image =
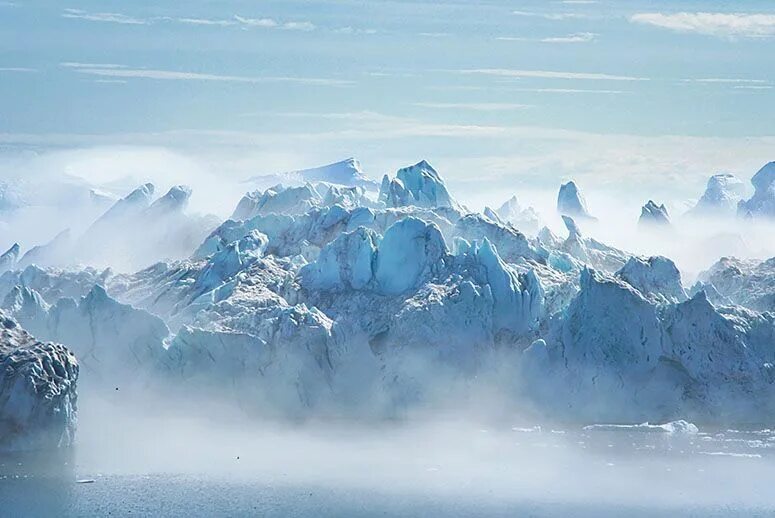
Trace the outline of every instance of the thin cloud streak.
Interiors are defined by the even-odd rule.
[[[595,40],[597,36],[597,33],[585,32],[580,32],[563,36],[539,38],[514,37],[506,36],[497,37],[496,40],[501,41],[537,42],[546,43],[587,43]]]
[[[691,12],[667,13],[653,12],[655,13],[638,13],[631,16],[630,21],[634,23],[653,26],[678,32],[699,34],[730,38],[737,37],[760,38],[775,36],[775,14],[766,14],[762,13],[752,14],[735,13]]]
[[[89,12],[78,9],[66,8],[61,15],[63,18],[83,20],[94,22],[114,23],[128,25],[149,25],[159,23],[173,23],[198,26],[214,26],[223,27],[240,26],[244,28],[261,28],[308,32],[317,28],[311,21],[293,21],[281,22],[272,18],[265,17],[261,18],[252,18],[235,15],[230,19],[214,19],[189,16],[179,17],[162,16],[154,17],[139,17],[113,12]]]
[[[76,72],[94,76],[114,78],[133,78],[174,81],[200,81],[246,83],[258,84],[263,83],[292,83],[308,85],[345,87],[354,85],[354,81],[322,78],[292,77],[280,77],[276,76],[256,77],[240,76],[193,72],[150,69],[124,68],[114,65],[108,67],[91,67],[87,66],[69,67]]]
[[[500,77],[527,78],[557,79],[572,80],[598,80],[621,81],[646,81],[651,80],[648,78],[598,73],[557,71],[535,70],[497,69],[463,69],[456,72],[469,75],[482,75]]]
[[[457,109],[488,112],[495,111],[501,111],[518,110],[532,107],[532,105],[513,103],[444,103],[422,102],[413,103],[413,106],[435,109]]]
[[[96,22],[106,22],[130,25],[146,25],[150,23],[150,21],[146,19],[137,18],[118,13],[105,12],[91,13],[78,9],[66,8],[61,16],[65,18],[73,19],[77,19]]]

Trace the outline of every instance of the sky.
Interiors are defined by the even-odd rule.
[[[775,155],[775,3],[768,1],[654,1],[572,0],[324,1],[320,0],[56,1],[0,0],[0,158],[21,156],[101,182],[116,181],[132,171],[172,170],[185,180],[188,167],[230,179],[315,166],[355,155],[373,178],[423,159],[430,160],[455,189],[475,204],[508,193],[556,187],[569,177],[598,192],[623,192],[638,198],[698,197],[710,173],[725,170],[747,179]]]

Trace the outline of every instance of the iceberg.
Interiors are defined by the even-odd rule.
[[[49,450],[71,446],[74,440],[77,420],[77,384],[79,372],[79,365],[74,355],[62,345],[39,342],[20,327],[18,323],[0,311],[0,452],[40,450]]]

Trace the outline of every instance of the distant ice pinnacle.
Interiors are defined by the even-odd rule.
[[[642,211],[639,220],[639,226],[645,227],[662,226],[670,226],[670,220],[668,212],[664,204],[658,206],[654,201],[650,200],[642,207]]]
[[[558,214],[578,219],[594,219],[589,212],[584,197],[576,185],[573,180],[561,185],[558,196],[557,205]]]
[[[691,215],[717,215],[734,214],[736,207],[742,196],[744,189],[744,185],[742,181],[731,173],[719,173],[710,177],[707,183],[706,190],[695,206],[690,212]]]
[[[766,217],[771,218],[775,217],[775,161],[767,164],[758,171],[753,177],[751,181],[755,189],[753,196],[748,200],[740,201],[738,205],[738,215],[744,217]]]

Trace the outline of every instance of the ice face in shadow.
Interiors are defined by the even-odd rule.
[[[591,420],[622,420],[626,421],[667,420],[681,416],[730,422],[749,419],[773,411],[773,387],[771,381],[772,339],[775,328],[772,316],[755,314],[738,308],[716,309],[701,291],[685,302],[661,304],[648,300],[642,293],[626,282],[585,269],[582,275],[580,292],[568,308],[565,318],[555,324],[544,342],[533,344],[524,354],[528,390],[540,401],[564,413]]]
[[[20,327],[18,323],[0,311],[0,452],[28,450],[45,450],[68,447],[74,442],[77,417],[77,402],[76,387],[79,371],[78,363],[74,355],[62,345],[39,342]]]

